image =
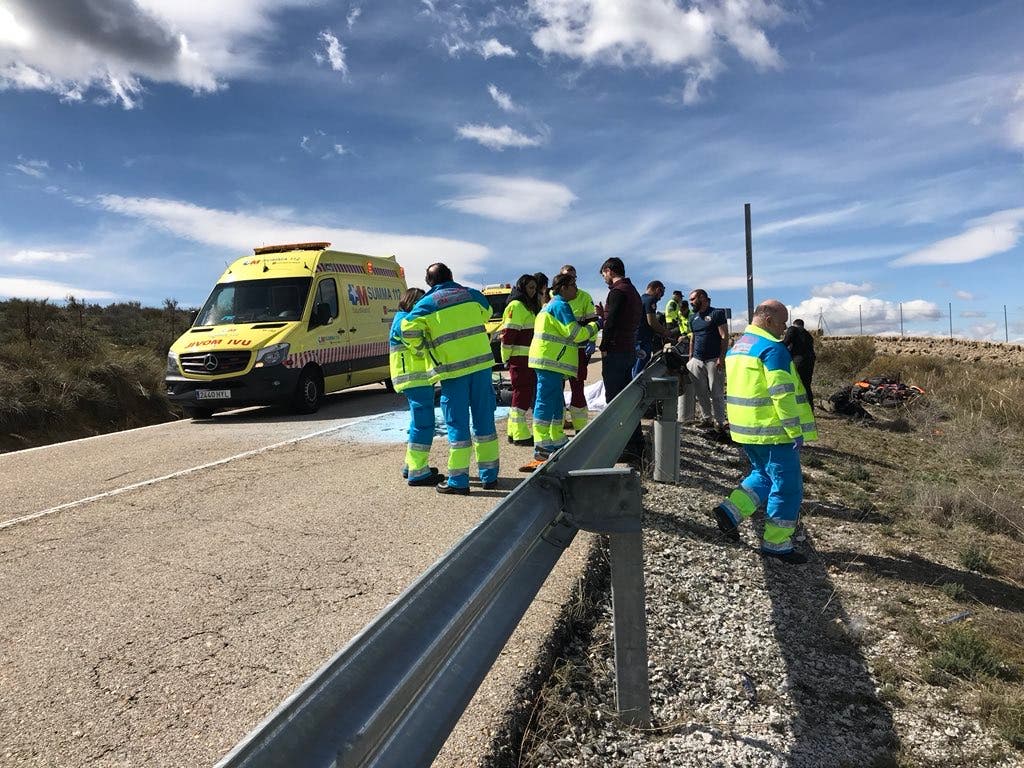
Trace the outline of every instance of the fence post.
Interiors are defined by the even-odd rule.
[[[858,307],[859,318],[860,328],[860,335],[864,334],[863,326],[862,305],[859,304]]]
[[[624,723],[646,727],[652,721],[648,672],[645,591],[644,586],[641,482],[638,474],[632,469],[616,467],[608,469],[570,471],[565,478],[565,510],[570,522],[581,529],[609,535],[609,545],[613,612],[617,711]]]
[[[901,337],[905,336],[904,335],[904,323],[903,306],[902,302],[899,303],[900,319]]]
[[[1004,326],[1005,340],[1008,344],[1009,339],[1008,334],[1008,322],[1007,309],[1007,305],[1003,305],[1004,315]]]
[[[658,407],[658,416],[654,424],[654,443],[655,463],[653,478],[654,482],[678,483],[680,476],[680,425],[678,420],[677,405],[679,382],[677,377],[654,378],[651,383],[657,387]]]
[[[949,319],[949,335],[952,340],[953,334],[953,323],[951,302],[948,303]]]

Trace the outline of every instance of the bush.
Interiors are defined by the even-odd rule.
[[[1002,669],[1001,659],[993,647],[971,627],[957,627],[948,631],[940,638],[938,648],[931,660],[933,670],[970,680],[985,676],[996,676]]]
[[[993,727],[1016,748],[1024,750],[1024,695],[1019,689],[1000,684],[993,684],[983,691],[979,697],[979,711],[982,720]]]

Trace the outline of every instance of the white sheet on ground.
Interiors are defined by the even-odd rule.
[[[584,393],[587,404],[588,410],[593,411],[602,411],[607,405],[605,397],[603,380],[599,380],[594,383],[584,387]],[[568,406],[571,398],[571,391],[567,389],[564,394],[565,405]]]

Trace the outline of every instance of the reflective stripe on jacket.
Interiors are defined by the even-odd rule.
[[[427,358],[413,353],[401,338],[401,323],[408,313],[400,310],[395,316],[389,333],[390,371],[391,379],[396,392],[401,392],[412,387],[432,385],[435,380]]]
[[[751,324],[726,354],[727,406],[730,433],[734,442],[750,444],[779,444],[792,443],[796,437],[801,436],[808,441],[817,439],[815,420],[805,390],[786,347],[766,331]]]
[[[446,282],[435,286],[419,300],[412,310],[401,322],[401,335],[403,342],[415,352],[424,355],[438,380],[447,380],[493,367],[494,360],[484,323],[491,318],[491,308],[486,298],[480,291],[464,287],[454,282]]]
[[[536,316],[522,301],[514,300],[507,305],[503,315],[500,334],[501,340],[501,360],[506,363],[526,365],[530,345],[532,341]]]
[[[597,335],[598,329],[596,322],[592,322],[582,325],[577,321],[568,302],[560,296],[554,296],[551,301],[542,308],[535,321],[533,338],[529,351],[529,364],[531,368],[556,372],[568,377],[576,376],[578,365],[578,346],[592,339]]]

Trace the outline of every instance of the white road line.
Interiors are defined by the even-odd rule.
[[[133,432],[189,423],[190,419],[181,419],[129,429],[117,431],[66,441],[1,453],[0,454],[0,461],[5,457],[14,456],[20,456],[30,452],[40,451],[103,438],[108,438],[114,436],[135,433]]]
[[[177,471],[173,473],[143,481],[74,501],[65,503],[45,510],[0,522],[0,530],[95,501],[114,496],[163,481],[191,474],[206,469],[222,465],[232,461],[263,453],[277,448],[296,443],[355,425],[390,415],[390,411],[350,420],[342,424],[320,430],[295,438],[290,439],[201,465]]]

